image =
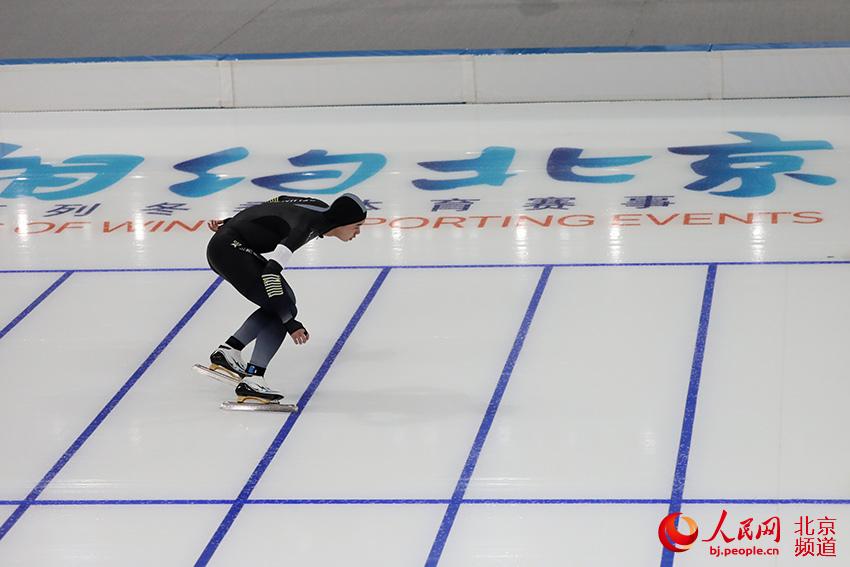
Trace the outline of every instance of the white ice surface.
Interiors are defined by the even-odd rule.
[[[435,541],[445,541],[440,566],[659,566],[662,552],[656,529],[668,510],[677,460],[688,455],[681,510],[699,523],[701,539],[709,538],[724,508],[729,514],[724,530],[735,537],[741,521],[782,517],[781,556],[757,560],[767,566],[829,562],[794,558],[794,522],[802,515],[837,518],[838,566],[849,556],[844,546],[850,489],[846,366],[850,245],[850,101],[836,100],[732,101],[15,114],[0,114],[0,143],[22,146],[4,158],[36,156],[55,167],[84,154],[133,154],[146,158],[130,175],[97,194],[55,199],[58,186],[15,197],[3,192],[24,169],[0,169],[0,330],[6,327],[68,269],[74,273],[1,338],[0,523],[37,487],[38,501],[0,531],[0,565],[187,565],[197,561],[247,482],[254,489],[210,558],[213,565],[424,565]],[[269,383],[297,402],[317,375],[323,379],[299,415],[224,413],[217,406],[231,391],[190,371],[254,309],[225,282],[194,312],[189,310],[216,279],[205,263],[206,219],[229,217],[241,203],[266,200],[279,194],[251,184],[251,178],[306,170],[341,169],[341,178],[298,182],[303,189],[326,187],[352,174],[352,164],[299,168],[286,160],[315,148],[333,155],[372,152],[388,158],[383,170],[350,190],[377,205],[361,235],[351,243],[317,239],[295,254],[286,272],[312,340],[300,348],[287,341],[269,369]],[[684,188],[701,178],[691,167],[699,157],[671,154],[669,147],[741,143],[733,131],[773,133],[784,141],[823,140],[834,149],[784,152],[805,159],[798,172],[834,177],[836,184],[822,187],[779,173],[774,192],[754,198],[732,198]],[[491,145],[517,149],[504,184],[425,192],[413,180],[465,177],[425,169],[420,161],[474,159]],[[650,155],[651,159],[629,166],[575,169],[584,176],[634,174],[628,183],[608,184],[555,181],[546,171],[547,158],[556,147],[582,148],[586,158]],[[169,188],[195,176],[173,169],[180,162],[241,145],[250,156],[213,170],[226,178],[246,178],[230,188],[202,197],[183,197]],[[438,537],[439,527],[470,455],[475,463],[452,527]],[[545,265],[555,265],[518,350],[511,354]],[[676,555],[675,565],[715,565],[707,541]],[[700,378],[690,443],[680,444],[689,388],[695,375]],[[342,335],[384,267],[392,268],[351,333]],[[574,197],[569,209],[528,210],[529,198]],[[627,196],[672,196],[669,207],[626,208]],[[279,450],[251,477],[288,418],[293,424]],[[473,199],[470,210],[432,210],[434,200]],[[711,262],[718,262],[710,312],[703,298]],[[85,216],[49,213],[61,204],[97,208]],[[173,216],[146,214],[145,206],[183,203]],[[500,377],[509,378],[497,411],[486,414]],[[117,403],[106,406],[139,369],[138,380]],[[700,317],[708,314],[704,345],[697,342]],[[471,454],[483,419],[490,429]],[[192,315],[174,336],[168,335],[188,312]],[[757,561],[728,557],[730,565]]]

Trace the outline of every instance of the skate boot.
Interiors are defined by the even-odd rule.
[[[230,376],[236,381],[240,380],[247,375],[246,366],[239,351],[227,345],[220,345],[210,356],[211,364],[209,370],[222,372]]]
[[[282,394],[269,388],[262,376],[254,375],[245,375],[242,380],[237,386],[235,390],[238,404],[247,403],[276,403],[284,397]]]

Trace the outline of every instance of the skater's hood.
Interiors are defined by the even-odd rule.
[[[322,213],[327,224],[322,231],[323,234],[337,227],[357,223],[363,221],[367,215],[367,210],[366,206],[358,196],[350,193],[345,193],[333,201],[329,208]]]

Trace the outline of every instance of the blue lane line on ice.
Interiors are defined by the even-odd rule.
[[[500,377],[476,436],[450,502],[447,508],[426,562],[426,566],[433,567],[438,564],[446,542],[470,481],[482,449],[522,348],[529,329],[551,273],[553,267],[547,266],[543,270],[531,299]]]
[[[30,273],[55,273],[69,271],[77,273],[109,273],[128,272],[132,273],[155,272],[179,272],[208,271],[212,272],[211,268],[205,267],[177,267],[175,268],[89,268],[68,270],[62,269],[8,269],[0,270],[0,273],[7,274]]]
[[[0,541],[40,495],[48,485],[112,411],[139,379],[207,300],[221,283],[222,279],[218,276],[201,296],[190,308],[159,344],[104,407],[27,496],[18,506],[12,514],[0,527]]]
[[[651,52],[704,52],[738,50],[806,49],[817,48],[843,48],[850,47],[850,42],[842,41],[833,42],[796,42],[717,44],[674,44],[623,46],[594,46],[470,49],[389,50],[357,51],[323,51],[279,53],[158,55],[80,57],[70,58],[36,58],[0,59],[0,65],[27,65],[71,63],[194,61],[283,60],[292,59],[378,57],[396,56],[415,57],[441,55],[530,55],[584,53],[628,53]]]
[[[287,267],[286,270],[370,270],[393,269],[476,269],[499,268],[592,267],[675,267],[698,266],[782,266],[805,265],[849,265],[850,260],[804,260],[800,261],[705,261],[683,262],[642,262],[620,263],[545,263],[523,264],[475,264],[391,265],[327,266],[313,266]],[[197,267],[185,267],[181,268],[113,268],[89,269],[0,269],[0,274],[39,273],[59,273],[63,272],[86,273],[141,272],[176,272],[213,271],[209,268]]]
[[[481,505],[655,505],[662,504],[669,505],[670,499],[599,499],[517,498],[499,498],[497,499],[463,499],[460,504]],[[173,505],[177,506],[198,505],[233,505],[237,499],[131,499],[125,500],[113,499],[91,500],[37,500],[29,503],[34,506],[152,506]],[[451,503],[452,499],[249,499],[244,501],[244,505],[446,505]],[[758,505],[797,505],[801,504],[846,505],[850,504],[850,499],[796,499],[792,498],[780,499],[725,499],[721,498],[703,499],[692,499],[682,498],[682,504],[725,504]],[[0,506],[16,506],[24,503],[24,500],[0,500]]]
[[[276,505],[287,504],[310,505],[370,505],[374,504],[385,505],[408,505],[431,504],[449,504],[449,499],[249,499],[245,504],[258,505]]]
[[[61,277],[60,277],[21,312],[8,324],[0,331],[0,339],[1,339],[16,326],[63,283],[72,275],[73,271],[65,271]]]
[[[270,446],[256,467],[226,515],[198,559],[195,566],[206,566],[228,532],[236,518],[248,500],[252,492],[270,464],[279,449],[304,411],[309,402],[347,341],[389,274],[391,268],[383,268],[380,273],[329,353],[318,371],[297,403],[300,411],[288,415],[283,425]]]
[[[684,412],[679,445],[668,514],[680,512],[682,504],[696,411],[703,363],[718,265],[713,264],[708,266],[701,309],[689,383]],[[661,559],[661,567],[672,567],[675,553],[664,548]]]
[[[231,505],[239,503],[240,499],[130,499],[126,500],[116,499],[104,499],[100,500],[38,500],[32,503],[33,506],[118,506],[127,505],[131,506],[186,505]],[[448,504],[450,499],[249,499],[240,502],[246,505],[408,505],[431,504]],[[24,502],[19,500],[0,501],[0,505],[16,505]]]
[[[850,504],[850,499],[814,499],[810,498],[798,499],[789,498],[783,499],[767,499],[763,498],[759,499],[697,499],[687,498],[682,500],[682,504]]]
[[[543,505],[549,504],[556,505],[617,504],[633,505],[648,504],[670,504],[670,499],[541,499],[503,498],[501,499],[463,499],[462,504],[498,504],[503,505],[520,504]],[[828,504],[839,505],[850,504],[850,499],[725,499],[721,498],[709,499],[686,499],[682,498],[681,504],[811,504]]]

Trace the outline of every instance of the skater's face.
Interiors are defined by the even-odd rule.
[[[328,236],[333,236],[343,241],[349,241],[355,238],[360,232],[360,227],[365,223],[361,220],[360,222],[352,224],[337,227],[325,234]]]

